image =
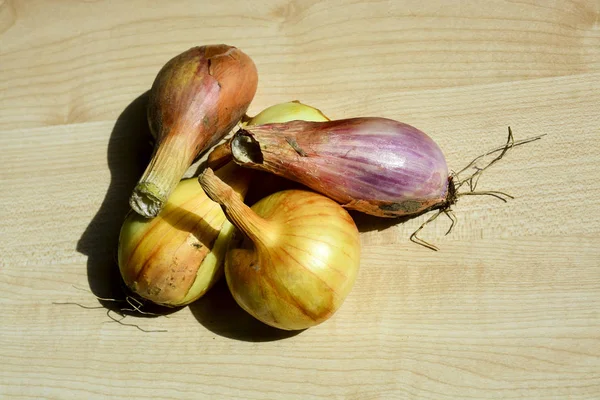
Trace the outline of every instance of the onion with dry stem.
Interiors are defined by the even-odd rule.
[[[151,131],[156,139],[155,151],[147,168],[131,195],[130,204],[134,211],[147,218],[155,217],[160,211],[186,170],[202,152],[217,142],[237,124],[245,113],[256,92],[258,78],[256,68],[251,58],[235,47],[224,45],[209,45],[190,49],[171,59],[159,72],[150,91],[148,110],[148,120]]]
[[[301,190],[281,191],[266,197],[249,208],[235,195],[233,190],[207,169],[200,175],[199,180],[207,195],[222,206],[228,219],[245,235],[246,239],[240,246],[229,250],[225,260],[225,276],[233,296],[240,306],[262,322],[281,329],[292,330],[304,329],[320,323],[331,317],[341,305],[353,286],[358,271],[360,255],[360,240],[356,225],[346,210],[331,199],[311,191]]]
[[[412,126],[388,119],[367,117],[333,121],[319,122],[295,121],[244,127],[236,133],[231,141],[232,158],[240,165],[273,173],[301,183],[335,200],[347,208],[382,217],[394,217],[419,213],[443,202],[449,192],[448,168],[443,154],[438,145],[424,133]]]
[[[411,240],[434,250],[438,249],[417,236],[424,225],[444,212],[452,221],[451,230],[456,220],[449,209],[461,195],[489,195],[505,201],[513,196],[499,191],[476,191],[477,183],[483,171],[503,157],[506,152],[515,146],[531,142],[541,137],[534,137],[515,142],[510,128],[506,144],[483,155],[458,172],[450,174],[444,155],[438,145],[425,133],[407,124],[385,118],[363,117],[322,122],[293,121],[284,123],[271,123],[255,126],[245,126],[234,135],[230,142],[230,149],[233,160],[240,165],[272,173],[303,184],[339,202],[343,207],[382,217],[415,216],[434,209],[438,211],[411,235]],[[478,162],[492,154],[498,155],[482,167]],[[470,169],[475,171],[464,177],[460,174]],[[464,185],[469,190],[458,191]]]

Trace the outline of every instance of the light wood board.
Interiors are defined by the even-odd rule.
[[[199,398],[224,399],[599,399],[600,389],[600,1],[315,1],[201,2],[0,0],[0,330],[0,398],[113,399]],[[115,277],[116,240],[129,195],[147,154],[143,103],[135,99],[148,90],[158,70],[168,59],[192,46],[220,42],[236,45],[253,57],[259,71],[260,84],[249,114],[279,102],[297,99],[322,109],[329,117],[380,116],[397,119],[422,129],[438,142],[454,171],[488,149],[504,144],[509,125],[518,139],[545,134],[541,140],[516,148],[483,175],[479,188],[509,192],[516,198],[506,204],[487,197],[463,197],[453,209],[459,221],[451,235],[443,236],[450,222],[441,216],[421,234],[441,248],[437,253],[411,243],[408,237],[429,214],[399,224],[357,216],[363,247],[360,275],[351,295],[333,319],[299,334],[287,335],[266,328],[238,309],[222,284],[194,305],[159,318],[128,317],[122,321],[152,332],[114,323],[94,296],[112,296],[107,280]]]

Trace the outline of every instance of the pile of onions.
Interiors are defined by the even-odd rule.
[[[386,218],[417,215],[435,209],[445,213],[457,198],[457,189],[467,181],[470,186],[469,194],[476,194],[474,179],[484,169],[479,169],[468,179],[457,182],[449,173],[445,158],[439,146],[428,136],[415,127],[390,119],[371,117],[330,120],[319,110],[298,102],[283,103],[267,108],[250,120],[245,114],[257,89],[257,72],[253,61],[239,49],[224,44],[193,48],[173,58],[160,70],[150,93],[148,120],[157,143],[153,157],[131,196],[130,203],[133,210],[123,224],[119,246],[119,265],[124,282],[138,295],[153,302],[170,306],[185,305],[200,298],[223,273],[233,297],[244,310],[268,325],[285,330],[300,330],[319,324],[331,317],[341,306],[356,281],[360,260],[360,235],[348,209]],[[303,184],[303,189],[273,190],[250,207],[243,200],[252,183],[250,171],[243,167],[257,170]],[[187,168],[206,150],[211,148],[206,165],[198,177],[180,181]],[[515,143],[509,129],[509,141],[505,147],[491,151],[500,153],[488,166],[494,163]],[[241,125],[231,138],[216,146],[237,124]],[[495,196],[503,198],[499,192],[486,192]]]
[[[130,290],[138,296],[157,304],[170,307],[183,306],[195,301],[205,294],[222,276],[225,253],[233,237],[235,229],[227,220],[220,206],[208,198],[195,177],[179,181],[154,218],[147,218],[132,210],[127,216],[121,228],[118,250],[118,263],[122,278]],[[272,106],[244,122],[244,126],[252,126],[257,123],[282,122],[298,119],[317,121],[329,120],[319,110],[298,102],[289,102]],[[234,164],[225,162],[225,166],[217,171],[218,177],[232,187],[232,191],[240,200],[244,198],[252,179],[251,171],[242,169]],[[187,138],[197,140],[198,136],[191,135]],[[203,140],[216,140],[204,135]],[[183,157],[174,153],[172,157]]]

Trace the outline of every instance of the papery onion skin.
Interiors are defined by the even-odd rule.
[[[256,92],[258,78],[256,67],[251,58],[235,47],[219,44],[192,48],[171,59],[159,72],[150,91],[148,109],[148,120],[151,132],[156,139],[155,151],[147,168],[130,197],[130,204],[134,211],[147,218],[156,216],[187,169],[198,155],[217,142],[232,129],[245,113]]]
[[[277,247],[267,247],[253,254],[244,249],[233,249],[228,252],[225,261],[225,273],[230,290],[240,306],[260,320],[279,329],[294,330],[304,329],[318,324],[329,318],[341,305],[353,287],[358,270],[360,255],[360,246],[358,232],[349,214],[329,198],[307,191],[291,190],[277,193],[258,202],[252,208],[257,214],[282,227],[278,233],[279,241]],[[260,268],[268,263],[273,268]]]
[[[390,119],[366,117],[324,122],[295,121],[245,127],[236,133],[231,142],[233,158],[239,165],[270,172],[301,183],[335,200],[346,208],[382,217],[396,217],[417,214],[445,204],[449,191],[448,167],[441,149],[429,136],[412,126]]]
[[[209,290],[222,275],[225,254],[229,241],[233,238],[234,228],[227,220],[220,206],[208,199],[195,177],[180,182],[157,217],[150,219],[145,218],[134,212],[129,213],[122,226],[119,239],[118,256],[119,269],[126,285],[136,294],[157,304],[174,307],[188,304],[196,300]],[[219,175],[225,179],[236,188],[236,195],[241,196],[247,192],[247,174],[238,166],[230,164],[219,170]]]
[[[308,190],[286,190],[268,196],[253,205],[249,213],[240,202],[222,201],[215,197],[215,189],[206,187],[212,183],[207,178],[208,170],[198,178],[208,194],[214,200],[222,203],[228,219],[249,238],[238,247],[228,250],[225,261],[225,272],[227,283],[236,302],[254,317],[271,326],[287,330],[299,330],[314,326],[326,320],[336,312],[350,292],[357,276],[360,259],[360,238],[355,223],[346,210],[329,198]]]

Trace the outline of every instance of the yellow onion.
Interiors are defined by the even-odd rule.
[[[208,168],[198,178],[208,196],[222,206],[228,219],[245,235],[246,241],[228,251],[225,260],[225,276],[232,295],[240,306],[262,322],[281,329],[290,330],[304,329],[320,323],[332,316],[348,295],[355,281],[359,266],[360,250],[359,234],[354,222],[346,210],[331,199],[311,191],[301,190],[288,190],[275,193],[262,199],[250,208],[235,194],[234,190],[220,179]]]
[[[331,120],[318,109],[308,105],[304,104],[297,100],[281,103],[268,107],[250,119],[246,124],[250,126],[271,123],[282,123],[297,120],[319,122]]]
[[[129,213],[121,228],[118,253],[119,268],[124,281],[133,292],[146,299],[158,304],[170,306],[181,306],[192,302],[204,294],[222,275],[223,257],[234,230],[218,205],[207,197],[196,178],[181,180],[156,218],[150,219],[145,218],[134,212]],[[237,197],[241,199],[246,192],[248,184],[247,174],[235,165],[231,164],[218,171],[219,175],[233,186]]]
[[[159,72],[150,91],[148,110],[148,120],[152,134],[156,139],[154,154],[148,166],[131,195],[130,204],[134,211],[147,218],[155,217],[159,212],[191,163],[205,150],[216,143],[236,125],[245,113],[256,92],[258,78],[256,68],[251,58],[237,48],[225,45],[210,45],[199,47],[194,47],[170,60]]]

